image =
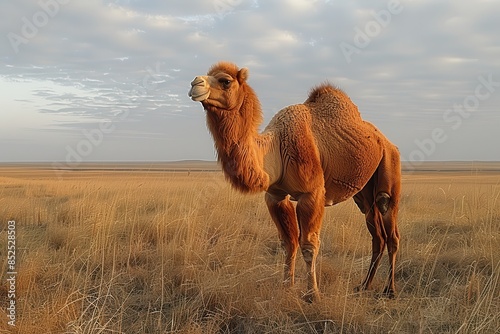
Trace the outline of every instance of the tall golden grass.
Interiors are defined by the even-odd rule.
[[[2,271],[1,291],[0,332],[13,333],[392,333],[494,333],[500,330],[500,174],[448,173],[416,173],[404,175],[402,202],[399,223],[402,239],[396,274],[398,295],[395,300],[378,298],[376,291],[355,294],[352,289],[362,281],[369,264],[371,241],[362,216],[352,201],[327,209],[322,230],[322,242],[318,265],[322,301],[309,305],[299,298],[305,289],[305,268],[299,257],[296,286],[292,290],[281,285],[284,258],[276,230],[267,212],[262,195],[242,195],[232,190],[219,173],[209,172],[176,173],[156,171],[67,171],[60,175],[50,170],[2,168],[0,172],[0,260]],[[7,223],[15,219],[17,236],[17,327],[7,325],[6,264]],[[386,256],[375,280],[375,288],[381,291],[387,274]]]

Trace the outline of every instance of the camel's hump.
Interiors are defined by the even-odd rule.
[[[339,88],[329,83],[324,83],[312,88],[309,94],[308,98],[305,102],[315,103],[325,101],[331,100],[333,98],[338,101],[339,100],[350,100],[346,93]]]

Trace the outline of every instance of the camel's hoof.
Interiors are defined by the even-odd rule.
[[[304,294],[303,299],[306,302],[310,304],[314,302],[317,302],[321,300],[320,295],[318,291],[309,291]]]
[[[376,197],[376,203],[377,207],[383,216],[388,211],[389,207],[390,197],[387,193],[383,192],[380,192]]]
[[[396,294],[394,290],[395,289],[389,288],[385,288],[382,293],[379,294],[378,297],[379,298],[395,299],[396,298]]]

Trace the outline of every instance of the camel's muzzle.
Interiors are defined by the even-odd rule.
[[[210,93],[209,87],[206,80],[202,77],[198,75],[191,83],[191,88],[189,91],[188,95],[193,101],[197,101],[200,102],[205,100],[209,97]]]

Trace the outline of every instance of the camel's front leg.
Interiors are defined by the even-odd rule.
[[[287,284],[292,285],[294,284],[295,261],[299,242],[299,232],[297,220],[293,204],[292,204],[288,198],[278,198],[266,192],[265,198],[270,214],[279,232],[283,247],[285,249],[286,255],[284,274],[284,280]]]
[[[301,195],[297,204],[297,214],[300,230],[300,244],[303,257],[306,263],[307,271],[308,290],[304,297],[306,301],[311,302],[319,299],[319,292],[316,275],[316,259],[318,254],[320,243],[319,237],[324,209],[324,190],[322,191],[318,191]]]

